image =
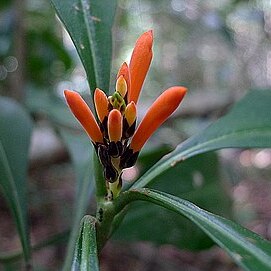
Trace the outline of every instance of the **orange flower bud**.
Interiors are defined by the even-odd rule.
[[[108,100],[106,95],[103,91],[98,88],[96,88],[94,94],[94,102],[97,114],[100,121],[102,123],[104,119],[108,114]]]
[[[130,71],[128,66],[126,62],[124,62],[120,68],[118,72],[117,77],[118,78],[122,75],[124,78],[126,82],[127,86],[127,90],[129,93],[130,87]]]
[[[152,53],[153,35],[152,30],[144,33],[140,36],[135,45],[131,58],[130,64],[129,64],[131,83],[130,89],[128,93],[128,102],[135,101],[133,102],[137,103],[141,89],[150,65],[152,58]]]
[[[183,98],[187,91],[186,87],[180,87],[176,86],[168,89],[161,94],[151,106],[143,119],[136,130],[131,142],[130,147],[135,152],[139,151],[143,146],[148,139],[163,122],[176,110]]]
[[[70,109],[74,115],[83,127],[92,141],[96,143],[97,142],[102,143],[103,141],[103,136],[97,123],[90,109],[86,103],[83,99],[77,92],[69,90],[65,90],[64,93],[67,103]]]
[[[129,103],[126,108],[124,114],[125,117],[129,126],[131,126],[134,122],[136,119],[136,106],[134,102],[133,101]]]
[[[108,130],[109,140],[112,141],[116,142],[121,140],[122,134],[122,116],[119,110],[115,109],[114,109],[109,113],[108,118]]]
[[[116,84],[116,91],[118,91],[123,98],[124,98],[127,92],[127,84],[125,79],[123,75],[122,75],[118,77]]]

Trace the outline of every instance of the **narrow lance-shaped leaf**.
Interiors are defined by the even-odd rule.
[[[190,221],[176,213],[174,213],[153,204],[151,205],[147,202],[136,202],[131,206],[119,228],[114,233],[113,238],[128,241],[135,241],[140,240],[149,241],[156,244],[171,244],[181,249],[198,250],[205,249],[214,244],[211,239],[200,229]],[[166,192],[193,202],[198,205],[212,212],[225,216],[230,217],[230,199],[227,194],[220,181],[219,162],[215,153],[206,153],[192,158],[178,165],[174,168],[158,176],[149,188]],[[158,147],[154,152],[143,155],[138,159],[142,170],[149,168],[153,161],[157,161],[158,153],[164,150]]]
[[[113,0],[108,1],[104,0],[95,1],[85,0],[68,0],[64,1],[60,0],[50,0],[55,8],[58,15],[71,37],[86,71],[87,76],[92,92],[97,86],[107,92],[108,92],[109,86],[111,63],[112,45],[112,37],[111,33],[113,22],[117,1]]]
[[[0,188],[12,212],[20,238],[23,250],[25,260],[29,261],[31,252],[27,219],[27,203],[26,186],[28,159],[28,152],[32,127],[32,122],[30,118],[20,105],[10,99],[1,97],[0,102]]]
[[[173,211],[183,215],[192,221],[202,229],[207,234],[220,246],[225,249],[237,264],[246,270],[253,271],[257,270],[266,271],[271,270],[271,243],[265,240],[258,235],[231,221],[203,210],[190,202],[162,192],[146,189],[136,189],[123,193],[122,198],[120,198],[118,207],[121,209],[127,202],[137,200],[143,200],[152,202]]]
[[[192,137],[181,144],[172,152],[164,157],[151,168],[136,182],[132,186],[132,188],[136,188],[143,187],[155,179],[155,177],[184,160],[201,153],[224,148],[260,148],[271,147],[271,120],[270,116],[271,100],[271,91],[267,90],[255,91],[250,92],[240,101],[235,105],[229,113],[207,128],[194,137]]]
[[[91,216],[86,216],[82,219],[80,231],[78,238],[74,256],[73,265],[71,271],[99,271],[98,255],[96,239],[96,219]]]

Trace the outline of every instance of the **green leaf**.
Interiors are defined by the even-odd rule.
[[[79,131],[71,131],[67,129],[62,128],[60,131],[62,137],[69,151],[76,175],[76,198],[74,206],[73,218],[73,222],[64,264],[63,270],[70,270],[71,265],[78,233],[80,226],[80,222],[82,218],[86,213],[87,207],[89,203],[90,197],[94,189],[94,180],[92,160],[93,154],[93,149],[90,141],[87,136]]]
[[[92,92],[97,87],[102,88],[107,94],[109,90],[110,73],[111,65],[112,43],[112,37],[111,33],[117,1],[113,0],[109,1],[105,0],[94,1],[86,0],[68,0],[64,1],[60,0],[50,0],[54,6],[59,17],[65,26],[71,37],[86,71],[87,76]]]
[[[25,68],[25,75],[35,88],[37,94],[41,90],[37,88],[43,86],[48,93],[48,78],[50,78],[50,85],[53,85],[60,80],[64,80],[63,76],[66,75],[66,78],[74,66],[71,56],[61,40],[58,29],[50,27],[55,24],[55,17],[52,12],[39,15],[37,18],[33,19],[33,15],[28,14],[28,24],[34,26],[38,22],[44,27],[33,27],[33,29],[28,29],[26,34],[25,41],[28,45],[27,50],[27,60]],[[44,4],[50,6],[50,2]]]
[[[143,187],[155,179],[161,173],[173,167],[180,162],[198,154],[224,148],[260,148],[271,147],[271,120],[270,116],[271,100],[271,90],[256,90],[250,92],[240,101],[235,105],[229,113],[207,128],[194,137],[192,137],[181,144],[172,152],[164,157],[144,174],[132,187],[133,188]]]
[[[96,238],[96,219],[91,216],[85,216],[82,220],[79,237],[78,238],[73,261],[72,271],[92,271],[99,270],[98,256]]]
[[[128,201],[139,200],[143,200],[150,201],[156,204],[183,215],[192,221],[206,233],[220,246],[228,252],[228,253],[238,265],[242,267],[246,270],[254,271],[256,270],[267,271],[271,270],[271,243],[258,235],[229,220],[208,212],[198,207],[190,202],[162,192],[146,189],[136,189],[124,193],[123,195]],[[154,223],[153,225],[154,229],[156,226]]]
[[[27,186],[26,182],[27,178],[28,156],[28,151],[30,142],[30,138],[32,130],[32,122],[29,116],[18,103],[8,98],[1,97],[0,100],[0,187],[15,219],[16,225],[20,238],[26,263],[30,258],[31,253],[27,219]]]
[[[156,244],[172,244],[180,248],[192,249],[194,250],[209,248],[213,243],[205,233],[190,221],[182,217],[175,213],[170,213],[165,209],[155,205],[149,205],[145,202],[136,202],[132,204],[117,232],[112,237],[123,240],[141,240],[150,241]],[[157,177],[156,181],[151,186],[151,188],[173,194],[180,197],[190,200],[212,212],[229,216],[230,210],[229,200],[219,181],[219,165],[217,157],[215,153],[209,153],[195,157],[180,164],[171,170]],[[148,153],[148,160],[146,156],[139,160],[140,165],[148,165],[152,160],[156,160],[156,155],[152,156]],[[155,229],[152,225],[156,225]],[[167,227],[165,231],[165,224]]]

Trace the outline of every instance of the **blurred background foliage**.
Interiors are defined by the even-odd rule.
[[[151,165],[180,142],[208,125],[212,121],[226,112],[231,104],[251,89],[271,88],[271,6],[268,0],[247,1],[243,0],[204,1],[194,0],[119,0],[113,31],[113,54],[111,76],[111,92],[113,92],[116,74],[122,62],[129,60],[136,38],[143,32],[149,29],[154,29],[154,58],[141,95],[139,118],[143,116],[149,105],[163,90],[172,85],[186,85],[190,90],[181,108],[155,135],[142,153],[137,167],[124,174],[124,178],[128,181],[134,179],[147,169],[145,165]],[[48,0],[1,0],[0,5],[0,95],[14,99],[20,103],[31,116],[35,122],[31,141],[28,202],[31,221],[31,237],[34,244],[50,236],[54,233],[69,229],[72,222],[70,213],[76,189],[74,179],[78,172],[73,173],[69,161],[68,150],[75,148],[72,142],[75,137],[84,136],[63,102],[63,90],[67,88],[81,92],[91,104],[86,76],[72,42],[56,16]],[[209,210],[230,217],[234,216],[241,223],[250,223],[251,228],[270,238],[270,230],[256,214],[258,209],[248,199],[251,191],[255,190],[254,183],[247,185],[236,181],[250,178],[263,179],[270,176],[271,154],[269,150],[253,151],[224,151],[217,155],[203,155],[182,165],[175,170],[161,176],[155,187],[171,193],[175,192]],[[140,204],[132,216],[126,218],[125,223],[115,235],[115,239],[136,240],[141,239],[160,244],[174,243],[178,248],[201,249],[211,246],[210,240],[185,219],[177,220],[172,216],[166,217],[161,208],[146,209],[145,204]],[[4,202],[0,196],[0,211],[1,221],[6,221],[0,228],[1,236],[0,251],[19,249],[19,242]],[[64,247],[60,245],[35,254],[38,270],[50,270],[61,265],[64,253]],[[77,158],[87,158],[90,151],[89,142],[85,139],[76,140]],[[157,232],[152,232],[152,222],[144,229],[146,217],[156,217],[157,213],[166,220],[161,220]],[[168,227],[170,234],[159,232],[164,227]],[[138,219],[140,230],[132,227]],[[265,175],[259,175],[256,169],[260,167]],[[188,182],[179,183],[180,175]],[[109,247],[110,252],[105,251],[105,260],[112,252]],[[263,190],[269,191],[270,187],[267,183]],[[260,196],[254,198],[257,202],[265,196]],[[167,225],[166,221],[175,221],[171,225]],[[200,270],[212,270],[210,266]],[[89,212],[93,211],[93,206],[89,206]],[[269,216],[264,216],[264,223]],[[63,236],[58,240],[63,241]],[[168,184],[168,180],[174,180]]]

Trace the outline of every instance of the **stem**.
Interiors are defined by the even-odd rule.
[[[98,221],[97,226],[97,237],[98,251],[100,252],[106,242],[110,236],[112,232],[112,223],[116,214],[114,205],[113,201],[109,201],[105,200],[103,202],[99,202],[97,210],[97,214],[96,216]]]
[[[108,239],[110,235],[111,229],[111,225],[115,215],[114,207],[113,202],[109,200],[106,198],[107,192],[106,182],[103,175],[102,167],[98,158],[95,154],[93,158],[94,167],[94,171],[96,187],[97,210],[96,212],[97,224],[97,239],[98,251],[100,251]]]
[[[97,237],[98,251],[102,251],[101,250],[108,239],[111,235],[116,229],[119,225],[123,219],[127,211],[126,207],[133,201],[138,200],[148,200],[144,193],[148,193],[148,189],[142,189],[138,190],[134,189],[134,190],[127,191],[120,194],[116,199],[112,201],[108,201],[104,200],[105,201],[99,203],[96,217],[98,221],[97,226]]]
[[[107,190],[106,186],[106,182],[102,173],[102,169],[97,157],[94,155],[94,166],[96,187],[97,209],[96,217],[97,219],[97,239],[98,251],[100,252],[106,242],[111,235],[114,231],[119,225],[123,219],[126,213],[126,209],[124,209],[127,205],[133,201],[138,200],[146,200],[146,197],[144,197],[144,190],[135,190],[137,189],[127,191],[122,193],[112,201],[106,198]],[[148,191],[146,188],[146,193]]]

